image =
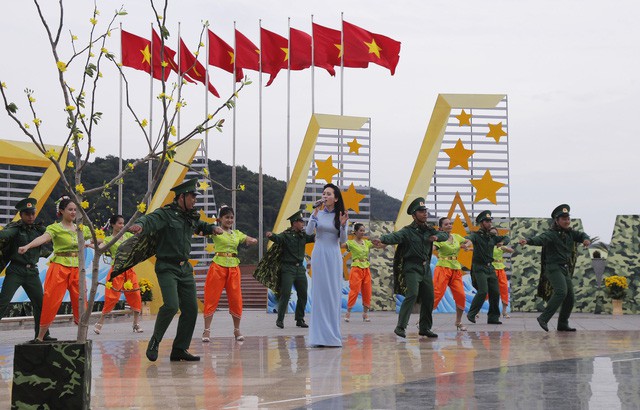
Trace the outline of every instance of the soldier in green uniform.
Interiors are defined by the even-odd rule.
[[[543,330],[548,331],[548,322],[560,307],[557,327],[557,331],[577,331],[569,326],[568,321],[574,305],[574,294],[571,274],[575,263],[576,245],[581,242],[585,247],[591,246],[590,238],[586,233],[574,230],[570,226],[571,222],[570,213],[570,206],[566,204],[561,204],[552,211],[553,224],[551,229],[535,237],[522,239],[518,242],[523,245],[543,246],[543,267],[545,275],[553,290],[544,312],[536,319]]]
[[[31,302],[34,319],[35,337],[38,336],[43,297],[43,288],[36,265],[41,255],[41,247],[30,248],[25,254],[18,254],[18,248],[27,244],[44,233],[45,229],[43,225],[35,223],[37,201],[33,198],[27,198],[18,202],[15,207],[20,213],[20,221],[9,223],[0,233],[1,264],[0,272],[9,262],[0,295],[0,318],[4,317],[8,308],[9,304],[18,288],[22,286]],[[44,337],[43,341],[54,341],[58,339],[49,336],[48,331]]]
[[[476,232],[472,232],[465,237],[472,242],[473,246],[472,266],[471,273],[477,292],[472,301],[467,316],[468,320],[474,324],[476,321],[476,316],[479,312],[488,294],[489,298],[488,324],[503,324],[500,320],[500,297],[498,280],[493,265],[493,250],[497,243],[501,242],[505,245],[509,243],[509,237],[491,234],[492,222],[493,219],[490,211],[484,210],[476,218],[476,224],[480,226]]]
[[[195,280],[189,258],[191,250],[191,239],[194,233],[201,235],[220,234],[222,228],[200,221],[198,212],[194,208],[197,192],[197,177],[176,186],[172,190],[175,194],[174,202],[141,217],[130,229],[132,233],[154,234],[157,238],[155,253],[157,258],[155,269],[164,303],[159,309],[153,333],[148,344],[146,355],[151,362],[157,360],[159,344],[178,309],[181,313],[170,357],[170,361],[197,361],[201,358],[188,352],[197,318],[198,310]],[[120,249],[126,249],[126,241],[119,249],[116,259],[120,256]]]
[[[396,335],[405,338],[406,334],[405,330],[408,324],[412,309],[417,300],[420,299],[421,303],[419,329],[419,335],[434,338],[438,335],[431,331],[432,325],[432,314],[434,298],[434,291],[430,264],[432,252],[433,242],[447,240],[448,233],[437,231],[433,226],[427,223],[427,211],[424,198],[418,197],[408,205],[407,213],[413,217],[413,222],[396,232],[384,235],[379,239],[373,239],[372,243],[377,246],[381,244],[398,244],[394,258],[394,292],[405,296],[400,309],[397,325],[394,331]]]
[[[304,221],[300,210],[288,218],[292,226],[280,234],[266,233],[266,238],[281,246],[280,263],[280,281],[278,305],[278,316],[276,322],[276,326],[280,328],[284,328],[284,317],[287,311],[292,287],[294,284],[298,298],[295,313],[296,326],[304,328],[308,327],[304,320],[308,286],[306,272],[303,263],[305,252],[305,245],[315,241],[315,235],[306,235]]]

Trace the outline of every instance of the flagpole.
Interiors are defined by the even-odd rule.
[[[232,115],[232,169],[231,184],[232,190],[231,194],[232,202],[232,209],[236,210],[236,190],[237,186],[236,173],[236,106],[237,105],[233,104]],[[237,53],[236,28],[236,21],[233,22],[234,32],[234,47],[233,70],[233,92],[235,97],[236,89],[236,77],[237,73],[236,58]],[[235,217],[234,219],[234,230],[235,228]]]
[[[122,74],[119,77],[119,154],[118,169],[118,173],[121,174],[123,169],[122,150],[123,122],[123,85]],[[117,207],[118,211],[118,216],[123,214],[122,206],[123,208],[123,200],[122,202],[123,192],[124,178],[122,178],[118,186],[118,203]],[[122,39],[121,42],[121,50],[120,61],[122,62],[123,55],[122,48]],[[121,36],[122,34],[122,22],[119,25]]]
[[[259,259],[262,259],[263,255],[263,182],[262,155],[262,55],[260,51],[259,58],[259,182],[259,213],[258,217],[259,231]],[[259,18],[260,50],[262,50],[261,20]]]
[[[313,115],[315,112],[315,81],[314,83],[315,77],[315,40],[313,26],[313,14],[311,14],[311,21],[312,25],[311,36],[311,111]]]
[[[181,22],[178,22],[178,32],[177,39],[178,43],[177,45],[178,55],[178,59],[177,63],[178,67],[178,72],[180,71],[181,58],[180,38],[181,40]],[[178,111],[177,116],[177,136],[178,142],[181,134],[180,131],[181,117],[181,113],[182,112]],[[182,80],[181,75],[179,73],[178,98],[179,103],[181,99]]]
[[[151,23],[151,31],[152,29],[151,38],[151,45],[150,78],[150,98],[149,105],[150,103],[149,126],[149,137],[152,138],[153,111],[153,23]],[[152,175],[153,171],[151,158],[148,163],[148,170],[147,193],[151,190]],[[150,194],[147,203],[148,207],[151,203],[152,196]]]
[[[209,82],[208,65],[209,53],[209,37],[208,22],[206,22],[207,32],[205,38],[205,91],[205,112],[204,119],[208,118],[208,110]],[[205,133],[205,145],[204,149],[205,155],[205,164],[204,164],[208,172],[209,150],[209,126],[207,126]],[[205,211],[208,211],[208,195],[205,189],[204,196],[204,205]],[[234,212],[238,212],[234,208]]]
[[[343,116],[344,114],[344,61],[345,54],[344,33],[344,21],[343,12],[341,12],[341,47],[342,51],[341,60],[341,73],[340,96],[340,115]],[[342,168],[343,158],[343,132],[340,128],[338,131],[338,147],[339,145],[338,154],[338,162],[340,167]],[[338,177],[338,186],[342,185],[343,180],[342,173]]]
[[[290,178],[290,82],[291,60],[291,34],[290,17],[288,17],[288,56],[287,63],[288,61],[287,80],[287,152],[286,181],[288,187]]]

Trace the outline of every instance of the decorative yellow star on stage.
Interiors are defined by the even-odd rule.
[[[368,47],[368,52],[371,54],[375,54],[377,58],[380,58],[380,52],[382,49],[376,44],[375,39],[372,39],[370,43],[364,42]]]
[[[307,203],[305,206],[305,210],[310,213],[314,212],[313,211],[313,203]]]
[[[449,169],[455,168],[456,166],[460,166],[465,169],[469,171],[469,158],[473,155],[475,151],[466,149],[462,142],[459,138],[456,144],[453,148],[444,149],[444,150],[450,158]]]
[[[492,138],[494,138],[497,143],[501,142],[500,141],[500,137],[507,136],[507,134],[502,128],[502,122],[501,122],[497,124],[488,124],[490,131],[488,132],[486,136]]]
[[[143,57],[142,62],[142,63],[146,63],[145,62],[150,65],[151,61],[151,55],[148,44],[147,46],[145,46],[144,50],[140,50],[140,51]]]
[[[215,223],[216,223],[217,219],[214,217],[210,218],[205,214],[203,210],[199,210],[200,220],[201,221],[212,224]]]
[[[230,51],[227,51],[230,56],[230,64],[233,64],[235,61],[235,56],[234,52]]]
[[[461,127],[466,125],[467,126],[471,126],[471,122],[472,114],[467,114],[464,109],[463,109],[461,113],[455,117],[459,120],[459,126]]]
[[[214,253],[215,251],[215,245],[212,243],[207,243],[205,247],[205,251],[209,254]]]
[[[361,146],[362,148],[362,144],[359,143],[355,137],[353,140],[353,141],[347,143],[348,146],[350,147],[349,152],[350,153],[354,153],[358,155],[359,155],[359,150]]]
[[[318,168],[318,172],[316,175],[316,179],[324,179],[328,183],[332,183],[333,176],[341,172],[341,171],[333,166],[332,161],[332,156],[329,156],[326,161],[321,161],[317,160],[315,161]]]
[[[498,182],[493,179],[489,170],[487,170],[481,179],[470,179],[471,184],[476,188],[476,193],[474,203],[476,203],[483,199],[486,199],[495,204],[497,203],[496,195],[497,191],[505,185],[505,184]]]
[[[285,54],[284,60],[282,61],[287,61],[289,57],[289,49],[287,48],[282,48],[281,46],[281,49]]]
[[[345,210],[351,209],[355,211],[358,215],[360,212],[359,204],[366,196],[357,192],[355,188],[353,183],[351,183],[348,189],[342,192],[342,197],[344,202],[344,206]]]

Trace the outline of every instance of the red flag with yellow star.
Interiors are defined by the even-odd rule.
[[[235,54],[233,48],[210,30],[208,30],[209,42],[209,49],[208,64],[222,69],[230,73],[233,73]],[[241,81],[244,76],[242,68],[236,66],[236,82]]]
[[[152,48],[151,41],[146,39],[122,30],[121,33],[122,60],[122,65],[150,73],[151,73]],[[158,47],[158,52],[154,53],[153,60],[154,65],[153,72],[153,78],[166,81],[172,69],[165,68],[164,79],[162,73],[162,66],[159,53],[160,48]]]
[[[346,63],[355,64],[365,62],[371,62],[389,69],[392,76],[394,73],[399,60],[399,55],[401,43],[388,37],[379,34],[373,33],[347,22],[343,20],[344,46],[344,67],[351,66]]]
[[[325,68],[333,77],[335,74],[333,67],[341,65],[342,50],[341,37],[341,31],[326,27],[313,23],[312,28],[314,52],[314,66]],[[345,67],[360,68],[364,68],[368,67],[368,61],[352,61],[345,59],[344,64]]]
[[[260,27],[261,43],[262,72],[271,74],[270,78],[266,85],[269,86],[274,80],[280,70],[288,68],[289,48],[287,39],[275,33]]]
[[[186,75],[199,82],[206,84],[206,80],[207,72],[205,68],[188,49],[184,42],[180,38],[180,73]],[[208,89],[214,96],[219,97],[219,94],[209,79]]]
[[[311,67],[311,62],[312,37],[308,34],[300,30],[290,28],[290,50],[289,54],[291,70],[301,70]],[[324,63],[319,63],[316,61],[314,65],[327,70],[331,76],[335,76],[335,71],[332,64]]]
[[[235,39],[236,45],[235,54],[236,68],[244,68],[252,70],[259,71],[259,61],[260,51],[258,47],[254,44],[245,36],[237,30],[235,30]]]

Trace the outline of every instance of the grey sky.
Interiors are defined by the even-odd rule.
[[[172,3],[166,18],[171,33],[170,46],[176,49],[179,20],[183,38],[192,49],[196,48],[201,20],[209,20],[213,31],[232,44],[234,19],[238,29],[258,45],[258,18],[265,28],[286,36],[288,16],[292,26],[310,33],[310,14],[318,24],[339,29],[341,10],[347,21],[403,42],[400,61],[393,78],[385,68],[372,65],[367,69],[345,69],[345,115],[372,117],[372,185],[400,199],[407,183],[438,93],[507,93],[509,104],[512,216],[545,217],[558,203],[569,202],[574,217],[582,217],[586,232],[609,239],[616,214],[638,214],[638,148],[637,122],[640,61],[638,50],[640,3],[629,1],[604,2],[588,1],[385,1],[201,1],[185,0]],[[35,89],[39,114],[51,143],[63,142],[63,102],[55,83],[55,66],[32,2],[9,2],[2,14],[0,53],[3,60],[0,75],[17,104],[25,109],[22,88]],[[272,86],[263,90],[264,173],[285,179],[286,105],[286,71],[282,71]],[[237,114],[238,164],[258,171],[258,73],[246,71],[255,82],[240,97]],[[100,110],[105,113],[95,144],[98,156],[117,155],[118,103],[115,69],[105,67]],[[291,73],[292,99],[292,166],[310,117],[310,69]],[[335,79],[316,69],[316,112],[339,114],[339,75]],[[148,38],[152,13],[147,1],[128,1],[123,4],[130,14],[123,19],[123,29]],[[92,2],[68,1],[64,20],[73,33],[86,41]],[[134,88],[132,99],[141,116],[148,117],[149,75],[130,69],[125,70]],[[194,85],[185,90],[189,105],[181,121],[185,126],[204,116],[204,86]],[[231,129],[229,121],[223,134],[212,132],[210,157],[231,163]],[[127,116],[125,157],[140,156],[144,151],[142,136],[138,134]],[[212,81],[224,97],[231,92],[231,75],[212,67]],[[1,139],[25,139],[15,126],[0,115]],[[100,28],[121,3],[106,1],[100,3]],[[106,47],[119,54],[119,34],[114,33]],[[209,99],[209,112],[221,100]]]

